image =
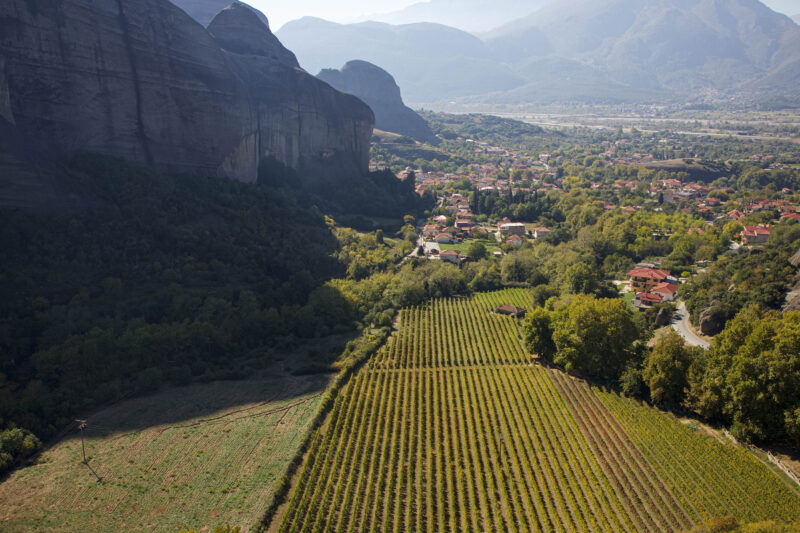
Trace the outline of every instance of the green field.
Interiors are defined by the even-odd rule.
[[[688,529],[711,518],[732,515],[743,521],[800,519],[799,488],[748,451],[724,439],[695,432],[673,416],[535,363],[522,346],[517,321],[491,312],[499,304],[530,306],[525,290],[510,290],[463,299],[449,299],[402,311],[398,333],[343,387],[326,423],[312,434],[312,443],[286,505],[279,512],[269,530],[284,532],[329,531],[346,532],[471,531],[667,531]]]
[[[634,291],[630,291],[623,294],[622,297],[629,305],[632,310],[637,311],[637,310],[634,304],[635,298],[636,293]]]
[[[455,250],[459,251],[462,255],[466,255],[468,251],[471,244],[476,241],[472,240],[467,240],[463,242],[458,244],[439,244],[439,248],[443,251],[450,250]],[[490,254],[496,251],[500,251],[500,247],[496,244],[486,241],[481,241],[484,245],[488,253]]]
[[[214,383],[170,390],[150,397],[129,401],[105,410],[88,419],[86,450],[90,466],[103,478],[100,483],[82,461],[80,440],[74,435],[46,451],[37,465],[16,471],[0,485],[0,532],[44,531],[73,532],[142,531],[176,532],[183,528],[198,528],[228,524],[241,526],[245,532],[258,522],[271,499],[273,489],[300,445],[320,402],[324,379],[288,378],[277,380]]]

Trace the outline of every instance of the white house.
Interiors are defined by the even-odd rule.
[[[507,243],[512,245],[518,248],[521,248],[524,243],[524,239],[521,236],[517,235],[511,235],[506,241]]]
[[[526,231],[525,225],[521,223],[506,223],[499,226],[500,232],[504,235],[524,235]]]
[[[665,282],[657,285],[653,287],[650,291],[652,294],[656,294],[662,296],[662,301],[666,302],[675,301],[678,295],[679,285]]]

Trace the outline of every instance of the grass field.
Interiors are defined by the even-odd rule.
[[[73,435],[44,453],[38,464],[18,471],[0,485],[0,532],[45,531],[72,532],[143,531],[176,532],[183,528],[200,528],[227,524],[240,525],[245,532],[258,522],[271,499],[273,487],[300,445],[320,402],[325,380],[319,377],[239,382],[222,382],[186,387],[119,404],[89,418],[86,433],[86,453],[90,458],[89,465],[103,478],[101,483],[82,461],[80,440]]]
[[[467,240],[463,242],[458,244],[440,244],[439,247],[441,251],[450,250],[455,250],[459,251],[462,255],[466,255],[468,251],[470,246],[475,240]],[[479,241],[483,243],[488,253],[492,253],[496,251],[500,251],[500,247],[496,244],[486,241]]]
[[[504,291],[465,299],[436,301],[426,306],[402,311],[399,331],[343,388],[325,424],[313,434],[310,448],[288,500],[269,529],[282,532],[531,531],[681,531],[712,517],[732,515],[744,521],[800,519],[800,497],[796,486],[744,449],[724,440],[692,431],[673,416],[534,363],[522,346],[516,321],[489,312],[502,302],[530,307],[524,291]]]

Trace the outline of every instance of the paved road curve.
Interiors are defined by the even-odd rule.
[[[672,326],[691,346],[699,346],[705,349],[709,348],[710,344],[699,337],[692,331],[689,322],[689,313],[684,302],[681,301],[676,314],[680,319],[673,321]]]

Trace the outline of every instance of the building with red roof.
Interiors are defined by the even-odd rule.
[[[657,294],[641,292],[638,292],[635,297],[634,302],[635,307],[642,309],[651,307],[662,302],[663,300],[661,296]]]
[[[463,259],[460,253],[456,250],[448,250],[440,252],[440,256],[441,260],[449,262],[454,264],[458,266],[461,266]]]
[[[757,244],[765,244],[769,239],[771,228],[769,225],[759,225],[757,226],[745,226],[745,227],[741,234],[742,243],[750,245]]]
[[[651,294],[655,294],[661,296],[663,302],[673,301],[677,299],[678,291],[681,285],[664,282],[653,287],[650,291]]]
[[[629,276],[632,288],[637,291],[644,292],[648,292],[655,286],[666,281],[671,275],[670,271],[652,268],[644,268],[638,267],[629,272]]]

